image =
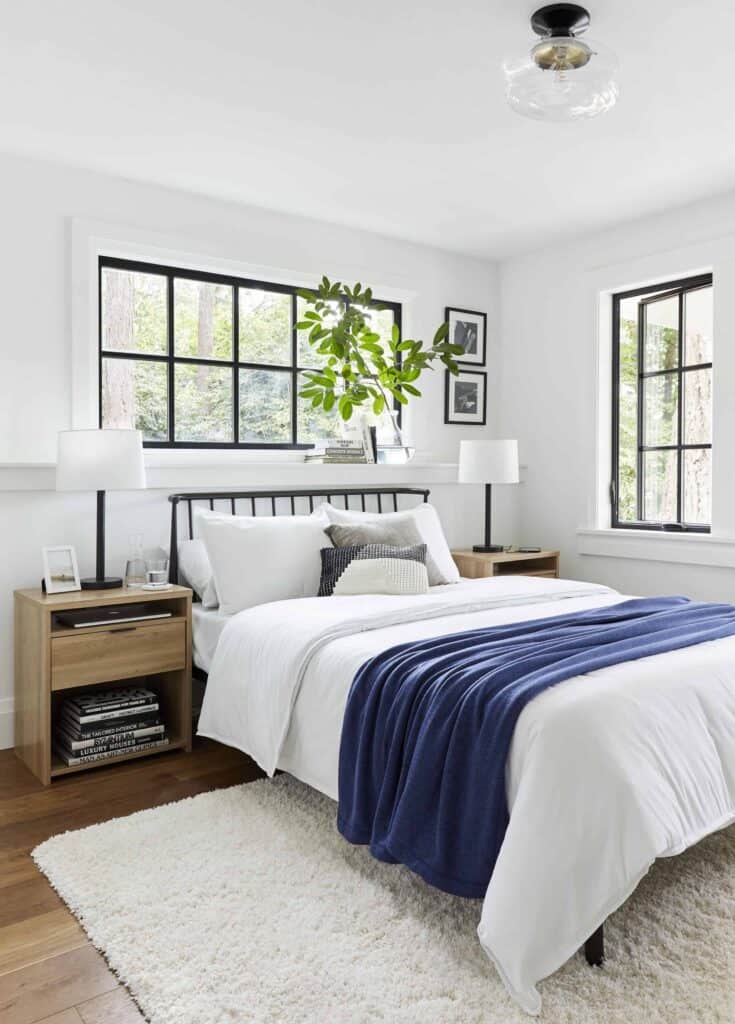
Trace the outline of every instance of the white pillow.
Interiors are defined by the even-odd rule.
[[[387,594],[392,595],[407,595],[426,594],[429,589],[427,568],[425,564],[412,559],[390,558],[361,559],[357,558],[352,560],[334,585],[333,595]]]
[[[199,539],[182,541],[178,546],[179,572],[183,583],[191,588],[199,595],[203,608],[216,608],[219,603],[213,576],[211,564],[203,541]]]
[[[322,505],[331,523],[346,524],[379,522],[398,523],[411,519],[415,524],[423,541],[427,544],[428,551],[436,567],[441,574],[445,583],[457,583],[460,579],[460,574],[450,552],[436,509],[428,503],[422,503],[412,509],[400,512],[378,513],[339,509],[329,504]]]
[[[249,522],[255,519],[261,520],[265,517],[239,516],[231,512],[216,509],[212,510],[192,505],[192,523],[194,539],[181,542],[179,546],[179,570],[185,585],[189,585],[199,596],[202,606],[207,609],[216,609],[220,603],[210,560],[203,542],[201,524],[207,520],[245,520]],[[308,516],[299,516],[294,518],[302,519],[314,517],[326,526],[329,522],[321,505]]]
[[[222,614],[231,614],[256,605],[286,599],[317,596],[321,570],[321,549],[330,543],[324,534],[323,519],[315,516],[237,517],[205,517],[199,522],[202,536],[212,567]]]

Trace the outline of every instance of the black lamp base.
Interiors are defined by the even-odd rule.
[[[478,553],[497,553],[502,552],[506,549],[501,545],[474,545],[472,551]]]
[[[80,581],[82,590],[101,590],[121,588],[123,584],[122,578],[109,577],[105,577],[100,579],[94,578],[85,578]]]

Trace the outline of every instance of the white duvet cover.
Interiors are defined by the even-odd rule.
[[[622,904],[657,857],[673,855],[735,819],[735,638],[729,638],[608,668],[559,683],[531,701],[518,720],[505,769],[510,825],[485,897],[477,934],[512,995],[527,1012],[538,1013],[542,1004],[535,984],[562,965],[612,911]],[[257,606],[232,617],[223,630],[210,671],[198,732],[248,752],[270,776],[280,767],[336,799],[339,744],[343,714],[352,678],[365,660],[398,643],[488,626],[547,617],[616,603],[624,597],[604,587],[567,581],[515,577],[472,581],[414,597],[362,596],[302,599]]]

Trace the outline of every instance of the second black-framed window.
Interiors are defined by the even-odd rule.
[[[708,274],[613,295],[613,477],[611,489],[613,527],[709,532],[711,520],[713,287],[712,274]]]
[[[102,256],[99,260],[99,420],[102,427],[133,427],[141,429],[147,448],[304,448],[342,431],[333,411],[329,414],[298,397],[303,370],[318,368],[324,360],[310,347],[306,333],[295,331],[305,305],[295,292],[297,287]],[[401,304],[381,302],[372,312],[373,327],[387,339],[394,324],[401,328]]]

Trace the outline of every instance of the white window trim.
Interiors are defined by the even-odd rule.
[[[649,255],[629,263],[589,268],[583,300],[589,309],[590,322],[596,324],[595,369],[595,436],[589,443],[590,465],[595,466],[588,482],[588,520],[577,532],[578,552],[582,555],[617,557],[735,568],[735,404],[730,393],[735,376],[735,345],[725,343],[735,335],[735,235],[730,235],[707,242]],[[705,535],[611,528],[610,490],[612,435],[612,348],[611,325],[612,293],[691,276],[712,272],[714,281],[714,359],[717,367],[713,377],[713,458],[711,534]]]
[[[735,568],[735,540],[703,534],[679,534],[661,531],[618,529],[578,529],[577,534],[577,549],[579,554],[600,557],[611,557],[725,568]]]
[[[98,283],[98,259],[103,255],[305,287],[312,287],[322,271],[310,272],[245,262],[235,254],[191,238],[163,235],[121,225],[75,218],[71,221],[71,320],[72,338],[71,391],[72,395],[71,420],[73,429],[89,429],[98,427],[99,380],[98,348],[99,312]],[[291,451],[243,450],[147,450],[145,454],[146,466],[182,466],[182,457],[186,462],[197,466],[222,465],[222,455],[226,457],[229,465],[303,463],[303,453]],[[402,303],[404,335],[410,336],[413,304],[417,294],[394,280],[374,281],[373,288],[387,301]],[[338,279],[365,280],[366,269],[346,266],[332,272]],[[409,436],[411,430],[410,407],[407,407],[404,428]]]

